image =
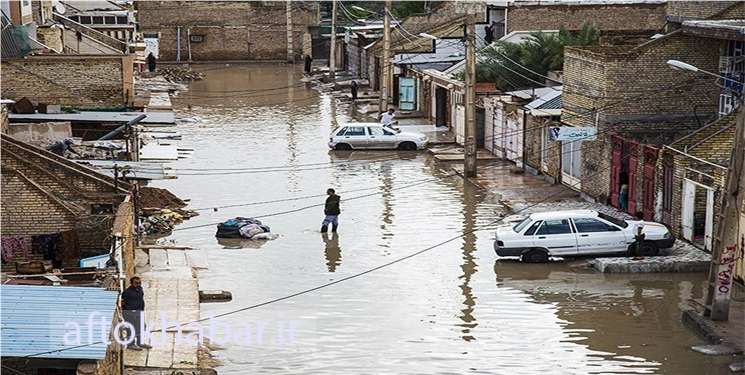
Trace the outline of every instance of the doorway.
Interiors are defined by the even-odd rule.
[[[684,178],[683,185],[681,226],[683,238],[700,247],[707,251],[712,251],[712,243],[714,212],[714,188]]]
[[[437,86],[435,93],[435,108],[436,126],[448,126],[447,98],[447,89]]]

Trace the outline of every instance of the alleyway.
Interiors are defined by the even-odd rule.
[[[194,157],[178,162],[179,180],[156,183],[190,202],[189,208],[202,214],[179,227],[167,240],[205,250],[210,268],[199,273],[199,288],[232,291],[233,302],[201,305],[202,317],[230,312],[338,280],[433,246],[432,250],[392,266],[291,299],[226,316],[222,320],[230,324],[269,322],[262,345],[240,346],[230,342],[212,353],[221,364],[219,374],[266,373],[437,373],[493,372],[508,368],[510,373],[633,373],[706,374],[731,359],[691,353],[689,347],[705,344],[679,320],[688,300],[703,297],[705,273],[623,275],[599,274],[582,260],[533,265],[497,259],[492,248],[493,222],[508,213],[498,199],[516,199],[515,188],[534,192],[528,202],[538,202],[550,194],[538,187],[533,176],[517,175],[499,185],[498,196],[452,175],[450,163],[438,163],[426,152],[328,152],[328,133],[348,117],[345,106],[298,83],[302,68],[252,64],[203,66],[207,80],[193,84],[173,102],[179,117],[198,118],[198,122],[180,125],[184,145],[195,149]],[[214,223],[238,216],[257,217],[282,237],[262,244],[249,240],[217,240]],[[339,234],[318,234],[325,191],[332,186],[343,199]],[[278,323],[300,322],[292,345],[268,344],[269,338],[277,339]],[[440,246],[436,246],[465,232],[474,232]],[[499,162],[483,168],[509,168]]]

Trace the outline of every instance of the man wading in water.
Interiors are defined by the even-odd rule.
[[[321,232],[323,233],[327,232],[329,223],[332,225],[331,231],[336,233],[338,226],[338,217],[340,214],[340,196],[336,195],[334,188],[328,188],[327,191],[328,197],[326,200],[324,210],[325,218],[322,223]]]

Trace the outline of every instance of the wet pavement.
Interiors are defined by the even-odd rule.
[[[252,345],[224,344],[211,353],[222,363],[219,374],[271,373],[413,373],[574,374],[726,374],[733,357],[711,357],[691,351],[690,347],[707,344],[681,323],[681,312],[690,308],[688,299],[702,299],[706,273],[646,274],[602,274],[588,267],[586,260],[531,264],[496,258],[492,246],[492,223],[509,212],[496,195],[452,175],[452,165],[435,163],[427,152],[328,152],[328,133],[339,123],[350,121],[347,104],[310,89],[300,82],[301,68],[277,64],[199,65],[207,80],[194,83],[173,102],[179,117],[199,117],[199,122],[179,125],[183,146],[195,148],[194,157],[177,162],[179,179],[156,183],[190,202],[189,209],[198,209],[201,215],[182,224],[166,241],[205,249],[210,268],[198,274],[201,290],[230,290],[232,302],[202,305],[202,316],[231,313],[219,319],[234,328],[245,322],[252,328]],[[258,217],[281,237],[272,241],[216,240],[214,224],[236,216]],[[339,234],[319,234],[325,189],[334,186],[342,199]],[[259,307],[246,308],[347,278],[339,283]],[[422,254],[372,272],[356,275],[426,249]],[[294,332],[294,345],[288,345],[287,327],[293,322],[302,323]],[[258,345],[258,321],[271,323],[264,329],[262,345]],[[280,321],[285,332],[279,345]]]

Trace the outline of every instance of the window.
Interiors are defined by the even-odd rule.
[[[83,24],[91,24],[91,17],[89,16],[81,16],[80,19],[80,23]]]
[[[351,126],[346,128],[346,130],[343,135],[346,136],[365,136],[366,134],[365,129],[367,128],[363,127],[353,127]]]
[[[538,221],[534,223],[525,233],[526,236],[530,235],[534,235],[534,234],[542,222],[543,221]]]
[[[198,35],[194,34],[196,35],[190,35],[190,41],[194,43],[198,43],[203,42],[204,39],[204,35]]]
[[[126,16],[117,16],[116,18],[117,22],[115,23],[124,25],[128,24],[128,20]]]
[[[609,222],[614,224],[622,228],[626,228],[630,224],[624,220],[619,219],[603,213],[598,213],[598,217]]]
[[[533,222],[531,218],[529,217],[528,217],[513,227],[513,230],[518,233],[519,233]]]
[[[73,21],[78,22],[79,24],[80,20],[80,17],[78,16],[70,16],[69,18]]]
[[[116,17],[114,16],[105,16],[105,23],[108,24],[116,24]]]
[[[602,232],[613,231],[615,227],[605,223],[593,218],[575,218],[573,220],[578,232],[579,233]]]
[[[93,16],[92,19],[94,25],[97,25],[104,24],[103,20],[103,16]]]
[[[538,235],[544,235],[549,234],[553,235],[558,234],[568,234],[572,232],[568,219],[561,219],[557,220],[546,220],[540,228],[535,234]]]
[[[92,204],[91,207],[91,214],[94,215],[109,214],[113,214],[114,212],[113,205],[111,204]]]

